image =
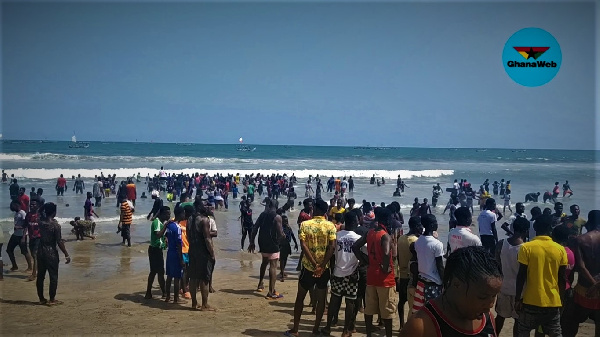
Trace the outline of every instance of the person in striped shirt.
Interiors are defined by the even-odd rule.
[[[131,241],[130,228],[132,221],[134,209],[130,201],[126,199],[121,202],[120,209],[120,218],[118,226],[120,230],[123,239],[122,243],[124,246],[127,240],[127,246],[131,248]]]

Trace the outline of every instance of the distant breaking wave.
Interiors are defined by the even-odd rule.
[[[399,174],[402,179],[409,179],[417,177],[432,177],[432,178],[454,174],[454,170],[351,170],[309,169],[217,169],[186,168],[175,170],[164,170],[168,173],[172,173],[177,174],[182,173],[191,175],[197,173],[213,175],[217,173],[234,175],[238,173],[242,176],[259,173],[267,175],[276,174],[293,174],[299,178],[306,178],[310,175],[314,176],[318,175],[328,177],[332,176],[337,177],[371,178],[374,174],[377,178],[383,177],[387,179],[396,179]],[[152,177],[160,171],[153,168],[143,168],[97,169],[34,169],[20,168],[10,170],[10,173],[21,179],[56,179],[62,173],[66,178],[79,174],[83,177],[88,178],[92,178],[98,175],[102,172],[105,176],[115,174],[119,177],[130,177],[138,174],[138,171],[142,176],[142,180],[148,173]]]

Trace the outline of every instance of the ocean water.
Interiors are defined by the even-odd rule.
[[[513,190],[511,204],[522,201],[526,193],[551,191],[555,181],[562,183],[568,179],[574,192],[574,197],[562,199],[567,213],[569,205],[576,203],[580,205],[584,218],[589,210],[598,208],[600,197],[599,168],[596,151],[535,150],[525,149],[442,149],[416,148],[368,148],[313,146],[283,146],[247,145],[257,149],[253,152],[237,151],[237,145],[91,142],[88,149],[69,149],[69,142],[13,141],[4,140],[0,145],[0,165],[9,175],[13,174],[28,191],[33,187],[44,187],[46,200],[56,202],[59,206],[58,218],[63,224],[75,216],[82,216],[85,197],[71,191],[73,181],[69,181],[69,190],[64,197],[56,197],[54,189],[56,179],[61,173],[67,178],[79,174],[85,178],[86,190],[91,190],[94,176],[102,172],[106,175],[116,173],[119,179],[139,173],[143,176],[157,174],[162,165],[167,172],[240,174],[261,173],[265,174],[280,173],[295,174],[300,180],[296,190],[300,197],[304,196],[303,178],[314,175],[342,177],[351,176],[355,179],[356,187],[353,197],[359,202],[364,199],[378,203],[398,200],[407,219],[414,197],[431,199],[432,186],[439,182],[444,189],[451,186],[454,179],[468,179],[476,190],[486,178],[491,182],[502,179],[511,180]],[[97,212],[102,217],[96,220],[100,232],[109,233],[115,229],[118,220],[115,197],[110,197]],[[232,200],[229,213],[220,217],[230,236],[232,246],[239,245],[237,201]],[[0,223],[6,232],[12,227],[12,214],[8,208],[9,199],[8,184],[1,184],[0,191],[4,205],[0,209]],[[442,238],[447,232],[448,216],[441,214],[450,195],[444,193],[434,213],[438,216]],[[139,200],[134,221],[146,227],[145,217],[151,206],[151,199]],[[402,197],[391,197],[399,174],[409,187]],[[386,179],[386,184],[379,187],[368,183],[372,175]],[[146,187],[143,180],[137,184],[139,196]],[[526,204],[527,213],[536,203]],[[553,207],[539,202],[539,207]],[[138,234],[143,238],[146,233],[145,229]],[[503,205],[502,200],[497,200],[499,206]],[[479,214],[476,208],[474,219]]]

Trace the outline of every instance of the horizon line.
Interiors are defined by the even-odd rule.
[[[600,151],[599,149],[577,149],[555,148],[513,148],[491,147],[420,147],[410,146],[366,145],[317,145],[295,144],[261,144],[245,143],[241,144],[235,143],[206,143],[184,142],[175,142],[131,141],[117,141],[95,140],[87,140],[85,141],[77,141],[82,143],[86,142],[89,143],[93,142],[98,143],[118,143],[161,144],[173,144],[210,145],[241,145],[264,146],[287,146],[310,147],[330,147],[353,148],[375,149],[379,148],[400,149],[444,149],[451,150],[455,149],[468,150],[547,150],[572,151]],[[71,141],[51,139],[10,139],[0,138],[0,142],[11,141],[34,142],[57,142],[71,143]]]

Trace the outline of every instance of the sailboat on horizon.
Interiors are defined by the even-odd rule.
[[[77,139],[75,133],[74,133],[71,139],[71,144],[69,144],[69,148],[89,148],[90,144],[87,142],[77,142]]]
[[[237,151],[250,152],[254,152],[256,149],[256,147],[250,148],[249,146],[245,145],[243,145],[243,139],[241,136],[239,139],[239,143],[240,143],[237,148]]]

